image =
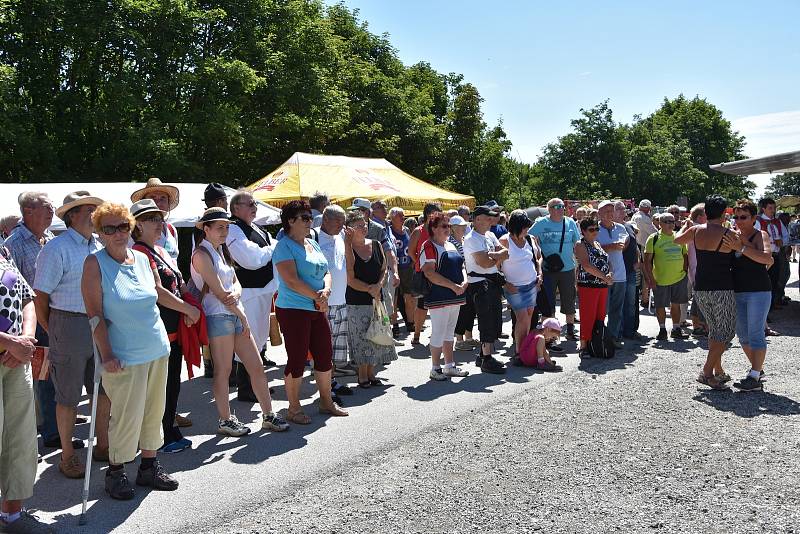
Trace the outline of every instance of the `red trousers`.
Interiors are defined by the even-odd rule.
[[[330,329],[326,314],[316,311],[275,307],[277,317],[284,337],[287,359],[284,375],[299,379],[303,374],[308,353],[313,355],[315,371],[326,372],[332,370],[332,342]]]
[[[578,286],[580,322],[580,338],[583,342],[591,340],[593,327],[597,320],[605,320],[606,314],[608,287],[599,288],[595,287],[584,287]]]

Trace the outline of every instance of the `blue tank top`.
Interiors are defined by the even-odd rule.
[[[401,235],[397,233],[392,229],[391,231],[394,238],[398,267],[410,267],[412,263],[411,258],[408,253],[410,238],[409,234],[405,229]]]
[[[103,299],[103,313],[107,323],[109,341],[116,358],[126,366],[144,364],[168,355],[170,351],[169,341],[156,304],[157,298],[155,282],[148,258],[143,253],[133,250],[127,251],[134,256],[134,264],[130,265],[120,264],[108,255],[107,250],[103,249],[95,253],[101,272]]]
[[[461,284],[464,280],[463,272],[464,260],[453,244],[448,241],[443,248],[431,242],[426,242],[423,248],[426,258],[432,257],[434,250],[436,254],[437,262],[436,272],[456,284]],[[436,308],[454,305],[460,306],[466,302],[465,294],[458,296],[451,289],[431,283],[430,293],[424,297],[424,304],[426,309]]]

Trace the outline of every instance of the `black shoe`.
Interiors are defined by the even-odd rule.
[[[754,378],[748,374],[745,378],[739,381],[734,383],[734,387],[743,391],[750,391],[763,390],[763,382],[759,379]]]
[[[659,332],[656,339],[660,341],[668,340],[668,336],[666,328],[660,328]]]
[[[241,402],[252,403],[257,403],[258,399],[252,391],[253,390],[247,391],[243,391],[240,389],[237,394],[236,400]]]
[[[547,351],[556,355],[561,355],[565,352],[564,348],[559,345],[553,344],[555,345],[547,346]]]
[[[145,469],[139,468],[137,473],[136,484],[140,486],[148,486],[159,491],[173,491],[177,489],[179,485],[178,481],[169,475],[156,459],[150,468]]]
[[[130,485],[123,466],[123,468],[117,470],[107,469],[105,477],[105,490],[113,499],[122,500],[131,500],[134,496],[134,488]]]
[[[399,338],[401,334],[399,325],[395,324],[393,325],[392,326],[392,335],[394,339],[399,339]]]
[[[524,363],[522,361],[519,357],[519,355],[514,355],[509,362],[509,366],[520,367],[524,367]]]
[[[415,327],[414,323],[406,323],[405,327],[408,334],[413,334],[415,329]]]
[[[503,374],[506,372],[506,368],[498,361],[491,356],[484,356],[482,364],[480,367],[482,372],[494,374]]]
[[[579,354],[579,358],[582,359],[590,359],[593,357],[591,352],[587,349],[589,348],[585,348],[580,350]]]
[[[332,392],[331,397],[332,401],[336,404],[340,406],[344,406],[344,404],[342,400],[337,394]]]
[[[349,386],[341,384],[340,384],[335,389],[334,387],[333,392],[338,395],[344,395],[348,396],[353,395],[353,391]]]
[[[565,338],[572,341],[576,341],[577,340],[577,336],[576,336],[574,324],[572,324],[568,323],[566,331]]]
[[[89,422],[89,418],[84,416],[78,415],[75,422],[76,425],[80,425],[85,424]]]
[[[673,328],[671,332],[671,336],[675,339],[686,339],[689,337],[682,330],[681,328]]]
[[[481,367],[483,362],[484,357],[483,355],[479,353],[476,357],[475,364],[476,367]]]
[[[55,438],[48,440],[42,442],[45,448],[61,449],[61,444],[60,437],[56,436]],[[83,441],[78,439],[72,439],[72,445],[73,449],[82,449],[86,446]]]
[[[203,373],[204,378],[213,378],[214,374],[213,361],[209,359],[210,360],[203,360],[204,370],[204,375]]]
[[[509,339],[510,336],[508,334],[502,333],[498,335],[499,340],[500,339]]]
[[[258,401],[252,389],[252,386],[250,382],[250,377],[244,365],[236,362],[235,366],[236,374],[237,396],[237,401],[256,403]]]

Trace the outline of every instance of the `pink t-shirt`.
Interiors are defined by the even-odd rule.
[[[538,353],[538,349],[539,339],[544,340],[543,335],[532,332],[530,332],[523,342],[518,356],[525,366],[533,367],[537,367],[539,354]]]

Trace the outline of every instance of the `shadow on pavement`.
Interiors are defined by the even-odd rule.
[[[732,413],[740,417],[749,418],[765,415],[792,416],[800,415],[800,403],[786,396],[762,391],[749,392],[737,391],[725,391],[703,390],[693,397],[695,401],[700,402],[720,411]]]

